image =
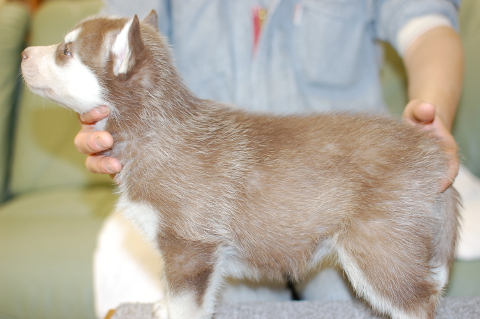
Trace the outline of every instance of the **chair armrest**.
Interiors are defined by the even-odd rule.
[[[6,188],[8,176],[8,169],[10,161],[11,149],[13,116],[15,108],[17,92],[20,81],[19,72],[20,54],[24,47],[25,39],[28,28],[29,20],[29,12],[27,6],[14,2],[7,2],[0,5],[0,106],[0,202],[4,200],[7,196]]]

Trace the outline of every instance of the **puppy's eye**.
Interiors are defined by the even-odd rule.
[[[68,44],[66,45],[65,46],[63,52],[64,55],[66,56],[70,56],[72,55],[69,48]]]

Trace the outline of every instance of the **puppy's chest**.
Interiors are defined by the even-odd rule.
[[[117,180],[121,185],[120,192],[125,194],[129,199],[135,202],[149,203],[157,208],[168,206],[171,207],[177,207],[181,196],[186,194],[187,190],[192,184],[195,177],[193,172],[189,173],[192,169],[184,157],[178,155],[176,150],[163,146],[165,144],[157,141],[146,141],[146,139],[133,138],[129,140],[124,140],[116,144],[109,156],[113,156],[119,159],[122,165],[122,170],[117,176]]]
[[[132,221],[135,226],[147,237],[147,239],[153,243],[156,242],[156,238],[161,224],[161,217],[155,209],[148,203],[142,203],[131,201],[126,193],[126,192],[121,195],[117,204],[118,209],[120,210],[125,217]]]

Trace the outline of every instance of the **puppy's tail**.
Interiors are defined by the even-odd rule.
[[[433,253],[430,261],[434,277],[440,290],[444,289],[448,280],[449,270],[454,260],[459,226],[459,211],[461,204],[461,202],[459,194],[452,186],[438,196],[435,205],[435,213],[438,220],[438,225],[434,239]]]

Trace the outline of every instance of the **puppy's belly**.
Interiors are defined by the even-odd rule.
[[[235,249],[231,248],[225,249],[221,252],[223,256],[221,264],[222,271],[229,277],[240,279],[247,278],[258,281],[266,278],[276,280],[284,280],[287,276],[297,280],[301,278],[318,266],[321,261],[332,252],[333,243],[333,239],[326,239],[319,242],[313,241],[301,244],[292,237],[289,243],[274,246],[271,243],[262,241],[261,236],[255,243],[249,242],[242,243],[241,248]]]
[[[237,279],[241,279],[248,278],[254,280],[259,280],[266,275],[265,270],[258,269],[252,265],[247,264],[245,261],[237,257],[232,257],[228,258],[221,264],[222,271],[226,277],[229,277]]]

